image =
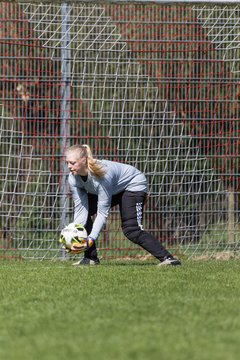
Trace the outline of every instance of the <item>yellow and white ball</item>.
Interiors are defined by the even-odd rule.
[[[83,225],[79,224],[71,223],[63,229],[62,230],[60,236],[59,242],[63,245],[63,247],[67,249],[71,249],[74,244],[80,244],[86,242],[87,237],[88,235],[86,230]]]

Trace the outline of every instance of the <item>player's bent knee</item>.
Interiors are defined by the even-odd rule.
[[[137,228],[133,227],[135,228],[124,228],[123,231],[124,235],[131,241],[137,244],[138,242],[139,236],[141,232],[141,229]]]

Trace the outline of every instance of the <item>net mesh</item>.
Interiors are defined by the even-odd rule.
[[[198,20],[202,25],[203,28],[206,32],[207,38],[214,44],[214,48],[221,53],[221,57],[225,62],[229,62],[232,72],[240,72],[240,51],[240,34],[239,30],[240,20],[240,12],[239,5],[235,6],[231,8],[226,6],[219,6],[209,7],[208,5],[204,5],[199,7],[195,5],[194,10],[196,11]]]
[[[150,195],[146,209],[145,226],[162,242],[176,254],[190,256],[215,256],[230,251],[232,256],[238,250],[239,236],[238,222],[239,154],[239,6],[184,5],[134,4],[99,4],[80,2],[76,4],[16,4],[2,3],[0,36],[2,113],[1,124],[1,177],[2,191],[1,252],[6,256],[17,256],[39,258],[55,258],[64,257],[58,246],[59,229],[72,220],[73,209],[66,182],[67,174],[63,156],[64,149],[68,144],[89,143],[97,157],[130,163],[146,173],[150,187]],[[114,209],[98,242],[101,254],[106,257],[147,256],[142,250],[123,238],[118,212]]]

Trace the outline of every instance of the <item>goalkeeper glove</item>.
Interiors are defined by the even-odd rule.
[[[71,247],[71,249],[69,249],[72,254],[78,254],[83,252],[89,249],[95,243],[95,239],[94,239],[90,237],[85,238],[87,239],[82,239],[82,241],[78,243],[78,242],[73,243]]]

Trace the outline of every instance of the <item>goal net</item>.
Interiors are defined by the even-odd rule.
[[[238,202],[239,176],[240,30],[240,2],[213,3],[185,2],[143,2],[79,1],[75,3],[1,3],[0,52],[0,90],[1,94],[0,145],[1,192],[0,257],[51,259],[66,258],[58,244],[59,230],[73,220],[73,206],[67,183],[67,171],[63,155],[65,147],[77,143],[88,143],[97,157],[128,163],[138,167],[148,178],[150,194],[146,207],[144,225],[168,248],[179,257],[223,257],[236,256],[239,252]],[[117,208],[113,210],[97,243],[102,257],[134,257],[147,258],[148,254],[123,237]]]

